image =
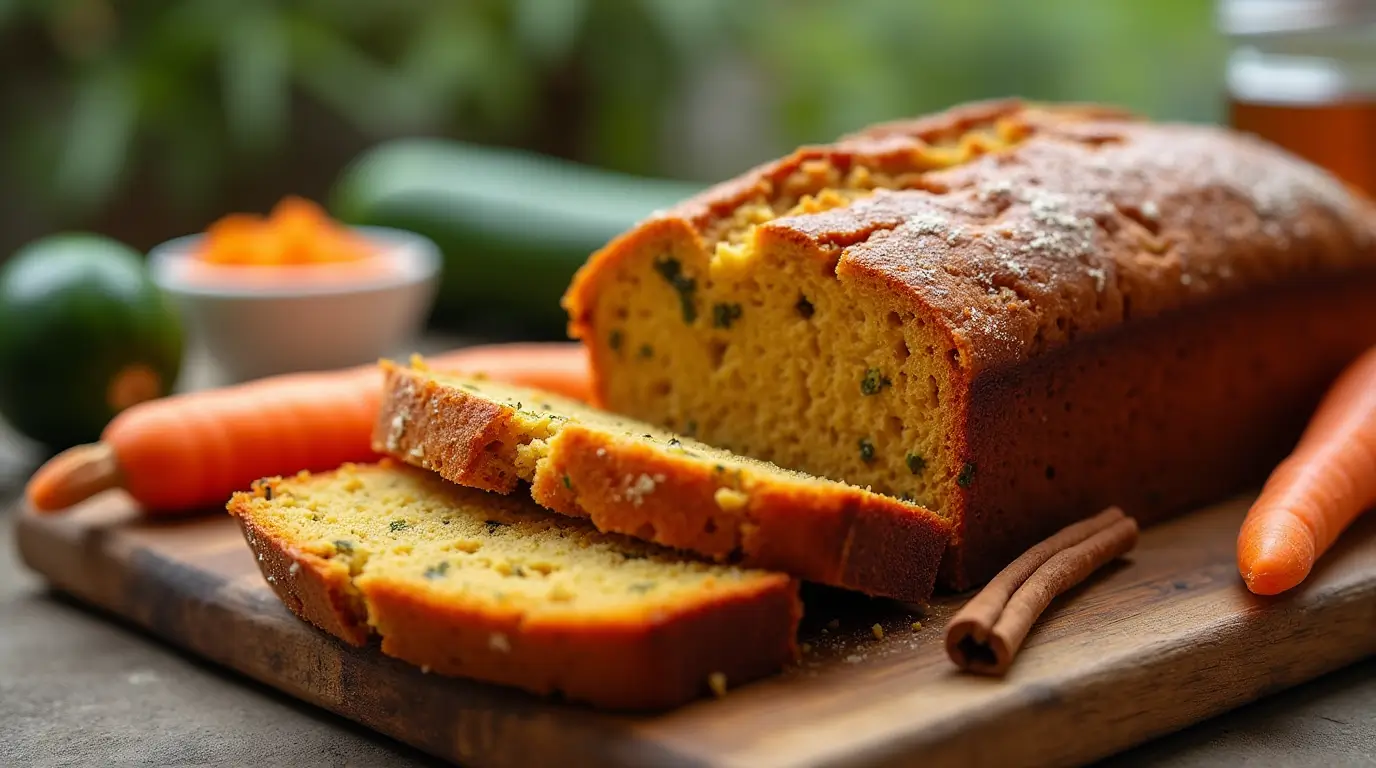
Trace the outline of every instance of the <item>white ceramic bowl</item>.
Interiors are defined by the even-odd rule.
[[[203,235],[178,238],[156,247],[148,256],[153,281],[174,301],[186,324],[193,344],[201,345],[220,370],[220,380],[240,381],[282,373],[332,369],[375,362],[379,357],[398,354],[417,337],[435,299],[441,265],[439,250],[430,240],[413,232],[364,226],[354,230],[377,245],[382,269],[351,274],[335,272],[323,280],[320,266],[259,267],[207,265],[192,257]]]

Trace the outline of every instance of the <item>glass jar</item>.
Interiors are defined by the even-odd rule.
[[[1253,133],[1325,167],[1349,183],[1376,197],[1376,3],[1371,0],[1218,0],[1218,25],[1232,45],[1226,68],[1230,121],[1235,128]]]

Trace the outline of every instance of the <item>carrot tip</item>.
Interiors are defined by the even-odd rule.
[[[30,507],[41,513],[56,512],[70,507],[103,491],[120,487],[123,479],[113,448],[104,442],[72,447],[57,455],[40,467],[26,486],[25,494]]]
[[[1255,594],[1267,596],[1279,594],[1295,587],[1302,583],[1309,573],[1310,568],[1297,568],[1295,563],[1251,563],[1240,568],[1240,573],[1249,591]]]

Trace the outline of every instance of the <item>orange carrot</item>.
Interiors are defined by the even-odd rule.
[[[105,429],[100,442],[70,449],[48,461],[31,479],[25,492],[32,508],[45,512],[61,510],[109,488],[124,488],[149,513],[192,509],[222,503],[231,493],[264,476],[331,469],[346,461],[366,461],[374,458],[369,441],[379,405],[382,377],[376,366],[363,366],[342,371],[276,376],[218,390],[189,393],[143,403],[120,413]],[[481,345],[426,359],[427,365],[438,370],[485,374],[493,379],[530,386],[585,400],[591,397],[589,364],[583,347],[572,343]]]
[[[1238,538],[1238,568],[1249,589],[1256,594],[1274,595],[1294,587],[1305,579],[1317,560],[1362,512],[1376,504],[1376,347],[1364,354],[1341,375],[1324,398],[1295,449],[1274,471],[1245,519]]]

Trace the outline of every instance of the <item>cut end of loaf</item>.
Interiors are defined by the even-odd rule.
[[[935,509],[946,509],[966,470],[944,435],[955,370],[953,342],[911,309],[878,301],[863,276],[837,275],[827,257],[757,230],[749,244],[722,247],[710,258],[671,243],[648,243],[603,275],[603,287],[590,321],[590,338],[606,404],[615,410],[683,432],[705,442],[794,469],[864,487]],[[691,317],[682,311],[683,291],[664,276],[666,263],[695,283],[692,299],[701,316]]]

